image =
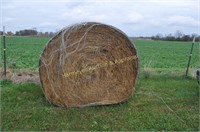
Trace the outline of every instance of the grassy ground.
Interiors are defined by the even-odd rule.
[[[139,55],[140,59],[140,67],[145,68],[143,67],[160,68],[168,68],[166,69],[173,68],[179,69],[182,68],[186,68],[190,50],[191,46],[191,42],[179,42],[157,41],[150,41],[138,40],[134,40],[134,42],[138,50]],[[7,64],[9,68],[16,69],[22,69],[37,70],[38,68],[38,61],[41,53],[49,38],[41,37],[8,37],[7,39],[6,37],[7,49],[7,58],[8,56]],[[194,48],[191,64],[191,67],[194,68],[198,67],[200,65],[199,58],[199,53],[200,47],[198,43],[195,43]],[[1,58],[0,63],[1,68],[3,63]]]
[[[141,63],[141,68],[145,67],[160,68],[165,69],[165,68],[169,70],[172,69],[178,69],[186,68],[190,51],[192,43],[190,42],[179,42],[159,41],[153,41],[135,40],[134,42],[138,50],[139,55]],[[191,62],[191,66],[192,68],[199,67],[200,65],[199,59],[200,57],[199,50],[200,52],[200,47],[199,43],[196,42],[193,49],[193,54]]]
[[[38,66],[39,60],[40,55],[49,38],[43,37],[7,37],[6,39],[6,43],[7,51],[6,49],[7,59],[7,67],[12,69],[15,70],[22,69],[37,70]],[[3,59],[1,59],[0,61],[0,65],[2,68],[3,63]],[[1,45],[2,47],[2,44]]]
[[[3,81],[2,98],[2,111],[1,116],[2,120],[2,130],[33,130],[37,131],[42,130],[87,130],[135,130],[139,131],[150,130],[166,130],[181,131],[186,130],[197,131],[199,126],[198,87],[195,80],[191,79],[185,79],[180,77],[162,76],[156,76],[147,79],[140,77],[135,94],[127,101],[118,105],[78,108],[60,108],[52,106],[46,102],[39,85],[31,83],[20,84],[14,85],[7,81]]]
[[[50,130],[54,131],[59,130],[86,130],[84,131],[93,130],[105,131],[110,130],[127,130],[144,131],[150,130],[193,131],[199,131],[199,88],[195,79],[191,76],[193,71],[194,70],[190,70],[190,78],[185,78],[184,76],[191,44],[192,43],[178,42],[146,41],[142,40],[135,40],[136,47],[137,47],[140,59],[140,75],[136,86],[136,90],[132,97],[125,102],[117,105],[91,107],[79,108],[61,108],[50,105],[45,99],[41,90],[40,85],[30,82],[22,84],[14,84],[8,80],[2,80],[1,83],[1,130],[5,131],[20,130],[26,131],[31,130],[39,131],[44,130]],[[37,67],[39,56],[48,38],[35,38],[23,37],[19,38],[13,37],[8,39],[8,57],[10,68],[15,70],[22,69],[27,69],[37,71]],[[194,54],[192,58],[191,65],[192,69],[199,67],[198,55],[199,45],[195,43]]]

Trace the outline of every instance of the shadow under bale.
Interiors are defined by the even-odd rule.
[[[44,49],[39,62],[39,73],[43,91],[48,101],[58,106],[63,106],[67,107],[76,106],[83,106],[100,105],[115,104],[125,100],[133,93],[138,71],[138,61],[137,52],[134,46],[126,35],[118,29],[112,26],[99,23],[88,22],[86,23],[75,24],[65,28],[56,34],[48,43]]]

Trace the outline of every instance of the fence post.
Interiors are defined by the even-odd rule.
[[[188,76],[188,72],[189,68],[192,55],[194,45],[195,41],[195,37],[194,36],[193,41],[190,53],[187,67],[186,74],[186,78]]]
[[[6,46],[5,33],[5,26],[3,26],[3,46],[4,60],[4,75],[6,78]]]

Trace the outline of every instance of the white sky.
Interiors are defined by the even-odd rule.
[[[173,33],[179,30],[186,34],[190,34],[195,33],[200,34],[200,27],[199,29],[200,21],[200,0],[1,0],[0,5],[1,23],[1,27],[6,25],[6,31],[15,31],[23,29],[28,29],[36,27],[39,32],[51,31],[55,32],[70,24],[81,22],[90,21],[101,22],[107,24],[112,25],[120,29],[130,36],[150,36],[158,34],[156,33],[166,34]]]

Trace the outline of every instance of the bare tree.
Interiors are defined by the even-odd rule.
[[[9,31],[8,30],[7,35],[12,36],[15,34],[11,31]]]
[[[179,30],[177,30],[174,35],[176,39],[177,38],[180,38],[184,36],[184,33]]]

